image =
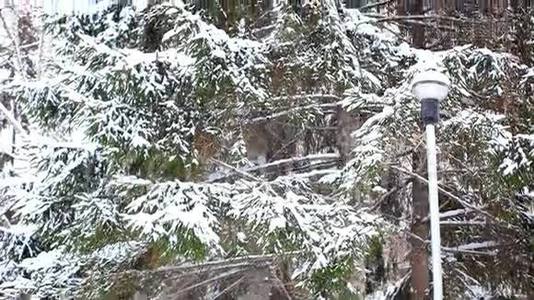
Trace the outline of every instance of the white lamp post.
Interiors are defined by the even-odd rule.
[[[433,300],[443,300],[443,295],[442,271],[440,247],[441,247],[438,193],[437,174],[436,143],[435,134],[435,125],[439,120],[439,102],[447,97],[450,83],[449,79],[444,74],[434,71],[427,71],[416,75],[413,81],[412,90],[413,94],[421,101],[421,116],[425,126],[427,151],[428,185],[430,210],[431,232],[432,265],[433,281]]]

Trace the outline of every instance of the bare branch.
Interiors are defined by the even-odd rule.
[[[377,7],[381,6],[394,2],[393,0],[387,0],[383,1],[370,4],[365,5],[357,9],[361,11],[366,10]]]
[[[231,290],[244,280],[245,276],[243,276],[241,277],[233,283],[217,294],[212,298],[214,300],[218,298]]]
[[[390,190],[386,193],[382,195],[378,201],[373,205],[370,210],[373,211],[377,209],[386,199],[394,193],[398,191],[412,181],[411,179],[407,180],[403,183],[404,184],[398,185]]]
[[[182,294],[186,292],[211,283],[214,282],[230,277],[239,273],[244,272],[243,270],[233,270],[235,271],[230,271],[211,278],[200,282],[198,283],[183,289],[177,292],[169,297],[171,299],[175,298],[178,295]]]

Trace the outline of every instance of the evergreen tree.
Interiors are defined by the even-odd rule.
[[[38,298],[122,298],[138,293],[187,299],[272,295],[273,299],[368,297],[408,297],[410,272],[402,265],[409,260],[407,242],[412,219],[414,186],[427,188],[415,154],[424,148],[418,101],[411,95],[411,82],[416,73],[431,68],[445,72],[452,80],[450,95],[443,102],[438,132],[440,193],[444,274],[447,299],[480,297],[484,293],[511,297],[532,292],[533,206],[531,161],[534,153],[531,122],[533,95],[532,43],[517,42],[532,38],[532,18],[518,19],[515,54],[465,46],[437,52],[413,48],[399,38],[402,30],[342,7],[340,1],[329,0],[296,6],[285,3],[271,7],[252,1],[248,9],[239,1],[221,1],[224,7],[183,4],[153,4],[142,10],[118,4],[90,16],[50,16],[46,24],[52,47],[37,75],[0,78],[3,93],[19,100],[33,127],[29,137],[15,146],[15,154],[27,161],[23,169],[10,173],[0,185],[0,297],[11,298],[27,292]]]

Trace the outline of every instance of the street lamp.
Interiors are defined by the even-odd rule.
[[[439,102],[446,98],[449,90],[450,82],[446,75],[436,71],[426,71],[416,75],[413,80],[412,91],[415,96],[421,101],[421,115],[424,126],[425,124],[427,153],[428,184],[430,211],[431,231],[432,264],[433,282],[433,300],[443,300],[443,294],[442,271],[440,248],[441,247],[438,192],[437,175],[436,142],[435,135],[435,125],[439,120]]]

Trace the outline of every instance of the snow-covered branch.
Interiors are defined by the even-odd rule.
[[[6,107],[0,101],[0,111],[7,119],[13,126],[18,132],[25,136],[29,135],[28,134],[26,131],[18,121]]]
[[[297,165],[300,163],[309,163],[318,161],[321,162],[326,162],[330,163],[339,161],[340,155],[336,153],[326,153],[324,154],[312,154],[307,156],[301,157],[294,157],[286,159],[282,159],[267,163],[257,166],[241,169],[237,169],[233,167],[226,165],[224,166],[246,177],[249,176],[254,176],[252,175],[244,175],[249,173],[258,172],[264,172],[270,169],[274,169],[278,168],[282,166],[291,165]],[[235,175],[229,174],[224,175],[214,176],[208,179],[207,182],[216,182],[228,179]],[[316,169],[311,165],[304,168],[308,169]],[[316,167],[325,167],[320,164],[315,166]],[[295,171],[295,167],[293,167],[293,171]],[[256,177],[250,177],[255,179]]]

